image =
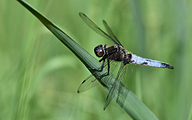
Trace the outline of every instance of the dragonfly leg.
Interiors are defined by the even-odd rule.
[[[110,62],[108,58],[107,60],[108,64],[108,68],[107,75],[109,75],[110,67]]]
[[[106,72],[103,74],[97,77],[98,78],[109,75],[110,67],[110,62],[108,58],[107,60],[108,64],[108,68],[107,72]],[[103,68],[102,67],[102,69],[103,69]]]
[[[107,59],[107,62],[108,68],[107,72],[97,77],[97,79],[104,76],[109,75],[110,66],[109,61],[110,63],[109,58],[111,56],[108,56],[104,55],[102,59],[99,60],[99,62],[103,61],[102,65],[100,66],[102,67],[96,68],[90,68],[88,69],[96,70],[100,72],[102,71],[104,67],[105,59]],[[107,51],[106,48],[107,45],[105,43],[104,47],[104,51]]]
[[[123,63],[124,65],[129,64],[129,61],[126,60],[128,59],[124,59]]]
[[[110,69],[110,61],[109,57],[110,59],[110,55],[107,59],[107,65],[108,67],[107,72],[106,72],[98,77],[99,78],[103,76],[105,76],[109,75]],[[102,67],[101,72],[104,66],[104,63],[105,62],[103,62],[103,63],[101,67]],[[102,58],[101,60],[105,61],[105,57],[104,59]]]
[[[102,65],[98,68],[90,68],[88,69],[93,70],[102,71],[104,67],[105,59],[100,59],[102,60],[100,61],[104,60],[103,61]]]

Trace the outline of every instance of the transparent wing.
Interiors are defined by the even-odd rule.
[[[103,23],[108,33],[113,39],[115,42],[116,40],[116,44],[117,43],[122,46],[123,46],[120,42],[116,37],[110,28],[105,20],[103,20]]]
[[[111,37],[101,29],[91,20],[83,13],[80,12],[79,15],[86,24],[93,30],[100,35],[109,40],[111,40],[116,44],[118,44],[115,40],[114,41],[112,37]]]
[[[95,75],[91,75],[85,79],[78,88],[77,92],[80,93],[92,88],[93,87],[97,85],[98,83],[95,77],[93,76]]]
[[[104,111],[114,97],[118,94],[120,89],[121,89],[122,84],[126,82],[126,80],[127,82],[133,70],[130,64],[125,65],[127,66],[122,65],[124,64],[122,63],[118,72],[115,80],[110,90],[108,95],[107,96],[104,107]],[[117,81],[118,78],[120,81]]]
[[[126,64],[126,65],[120,74],[119,79],[123,84],[127,84],[126,83],[131,75],[133,71],[133,69],[131,65],[132,64]]]
[[[85,79],[78,88],[77,92],[80,93],[90,89],[97,85],[99,83],[95,77],[94,75],[98,73],[99,72],[101,71],[95,71],[95,72]],[[117,67],[119,63],[114,61],[111,61],[111,59],[109,65],[110,63],[110,72],[107,78],[106,80],[105,78],[105,82],[106,82],[111,79],[114,75],[112,74],[116,68],[116,65]],[[108,65],[107,60],[104,64],[104,67],[108,67]]]

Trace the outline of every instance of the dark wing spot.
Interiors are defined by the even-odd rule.
[[[81,83],[83,84],[86,80],[85,80]]]

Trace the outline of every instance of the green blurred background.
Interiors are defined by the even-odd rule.
[[[174,70],[133,65],[133,73],[125,85],[132,90],[157,117],[161,120],[192,120],[192,106],[192,74],[191,76],[192,60],[192,37],[191,33],[192,29],[192,1],[188,0],[129,0],[88,0],[56,0],[52,1],[44,0],[26,0],[33,6],[53,22],[86,50],[94,56],[93,48],[99,44],[105,44],[112,45],[113,43],[103,38],[89,28],[83,22],[77,13],[83,12],[99,26],[105,30],[101,20],[106,20],[116,36],[127,49],[133,53],[146,58],[154,59],[168,63],[174,66]],[[90,74],[80,60],[41,24],[35,17],[16,1],[1,0],[0,3],[0,96],[0,119],[7,120],[17,119],[28,120],[40,119],[45,120],[100,120],[115,119],[119,120],[126,119],[131,119],[113,100],[104,112],[103,108],[107,94],[104,88],[100,85],[80,94],[76,92],[78,87],[85,78]]]

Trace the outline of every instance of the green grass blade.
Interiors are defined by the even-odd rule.
[[[28,2],[17,0],[27,9],[43,23],[58,39],[74,53],[83,63],[87,68],[95,68],[101,65],[97,60],[86,51],[79,45],[66,34],[62,31],[45,17],[31,6],[27,3]],[[130,115],[133,119],[141,120],[155,120],[157,119],[155,115],[137,98],[134,93],[130,91],[127,87],[122,84],[122,86],[118,95],[114,99],[125,112]],[[115,78],[113,78],[109,81],[107,82],[103,81],[109,76],[106,76],[101,79],[99,79],[99,81],[108,92],[109,90],[109,89]],[[102,74],[107,70],[104,70],[104,71],[95,75],[96,77]],[[94,71],[89,71],[92,72]]]

